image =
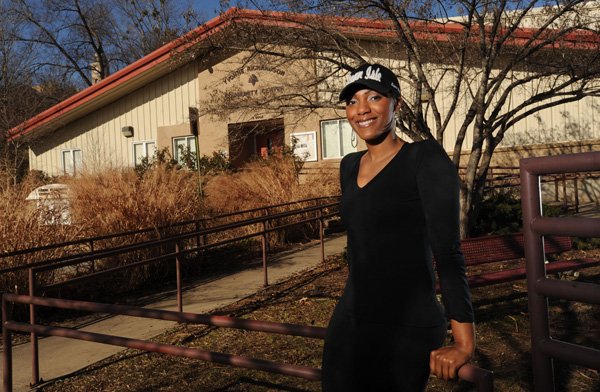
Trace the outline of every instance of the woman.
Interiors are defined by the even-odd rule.
[[[336,307],[328,328],[323,355],[323,391],[399,391],[412,392],[424,390],[430,373],[444,379],[454,378],[459,367],[471,359],[475,345],[472,307],[460,247],[459,224],[459,181],[455,168],[440,145],[432,140],[408,143],[396,137],[394,116],[400,101],[399,83],[392,71],[378,64],[366,64],[353,71],[340,95],[340,101],[345,101],[347,119],[358,136],[366,142],[367,150],[349,154],[341,161],[340,174],[342,194],[340,212],[348,231],[348,252],[349,274],[345,290]],[[435,258],[442,291],[443,309],[436,299],[432,254]],[[452,345],[441,348],[447,333],[447,320],[450,321],[454,341]]]

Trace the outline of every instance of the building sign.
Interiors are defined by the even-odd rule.
[[[317,150],[316,135],[316,131],[310,131],[306,132],[292,133],[291,136],[291,143],[293,150],[293,154],[307,162],[317,161]]]
[[[249,75],[248,82],[254,85],[258,80],[257,76],[252,72],[260,71],[264,71],[283,77],[285,76],[285,71],[272,66],[264,65],[255,65],[253,66],[249,66],[243,67],[231,73],[225,78],[224,83],[228,84],[245,74]]]
[[[285,71],[267,64],[260,64],[258,65],[249,65],[236,70],[228,74],[224,79],[224,83],[236,89],[225,92],[225,99],[230,100],[237,100],[246,98],[269,97],[284,93],[284,87],[279,83],[274,84],[274,80],[282,80],[287,75]],[[231,85],[237,80],[239,83]]]

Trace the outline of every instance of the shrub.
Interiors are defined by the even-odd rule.
[[[600,238],[590,238],[578,237],[574,237],[573,240],[573,245],[574,249],[583,250],[590,250],[600,248]]]
[[[500,193],[488,193],[481,202],[480,211],[477,223],[470,233],[474,236],[478,236],[488,234],[506,234],[520,231],[522,225],[521,206],[520,201],[512,192],[502,192]]]
[[[89,235],[97,235],[144,228],[166,226],[176,222],[193,219],[200,215],[201,203],[198,191],[198,180],[194,173],[186,170],[173,170],[173,165],[154,162],[147,170],[134,172],[130,169],[110,169],[95,173],[90,173],[66,180],[71,190],[72,215],[74,222],[85,228]]]
[[[74,239],[147,228],[155,228],[154,232],[137,235],[133,238],[116,238],[95,242],[95,250],[170,235],[182,230],[172,224],[198,218],[318,196],[338,194],[337,177],[315,175],[300,185],[295,160],[289,156],[254,161],[236,173],[222,152],[200,160],[205,169],[203,178],[207,196],[203,199],[199,192],[199,177],[197,171],[183,170],[165,153],[159,152],[151,160],[146,160],[134,170],[130,168],[111,168],[98,172],[87,172],[78,176],[58,179],[69,186],[71,225],[41,225],[39,212],[24,202],[27,194],[41,183],[42,176],[33,175],[25,182],[1,194],[0,212],[4,218],[0,227],[0,253],[52,243],[59,243]],[[110,276],[104,279],[96,279],[78,288],[64,288],[71,294],[94,299],[98,294],[117,293],[163,279],[172,272],[173,263],[155,263]],[[98,270],[113,267],[172,252],[174,243],[159,247],[97,260],[94,267]],[[316,223],[292,227],[270,236],[271,247],[287,241],[306,238],[315,234]],[[28,256],[3,261],[3,266],[21,265],[44,257],[48,259],[63,255],[65,251],[82,252],[89,250],[86,244],[77,247],[63,248],[37,255],[34,259]],[[3,276],[0,289],[13,291],[14,285],[25,289],[25,273],[18,276]],[[93,266],[89,264],[61,271],[61,278],[87,273]],[[207,238],[208,243],[230,236],[244,234],[237,231]],[[243,249],[249,249],[257,242],[245,241]],[[42,278],[49,283],[55,278],[49,274]],[[284,224],[285,219],[273,225]],[[49,214],[59,211],[45,211]]]
[[[61,222],[63,210],[42,205],[38,209],[35,201],[27,201],[26,199],[30,192],[40,186],[44,185],[37,176],[28,176],[20,183],[15,186],[0,189],[0,238],[0,254],[35,247],[72,240],[80,234],[79,228],[61,224],[48,225],[44,222]],[[32,255],[22,255],[0,258],[0,268],[19,266],[32,261],[40,261],[59,257],[68,252],[78,251],[74,246],[67,249],[55,249],[38,252]],[[21,293],[28,293],[27,271],[20,272],[0,274],[0,290]],[[53,273],[47,273],[40,276],[37,281],[42,284],[52,282],[54,278]]]
[[[479,217],[475,226],[471,231],[471,236],[477,236],[489,234],[497,234],[499,235],[518,232],[522,230],[522,212],[520,196],[514,191],[505,191],[504,192],[490,193],[486,194],[481,204]],[[542,208],[544,216],[553,217],[561,215],[563,210],[560,207],[543,204]]]
[[[225,173],[209,178],[205,187],[205,202],[212,216],[229,212],[250,209],[314,197],[334,195],[339,193],[337,174],[331,172],[311,176],[301,183],[298,176],[296,159],[288,154],[284,154],[281,158],[274,156],[268,159],[258,159],[248,163],[241,170],[231,173]],[[302,226],[292,227],[279,233],[270,235],[271,246],[279,245],[290,240],[296,240],[313,236],[316,228],[315,223]],[[297,206],[290,206],[276,209],[282,211],[297,208]],[[291,220],[282,219],[275,224],[280,225]],[[299,218],[293,217],[294,221]]]

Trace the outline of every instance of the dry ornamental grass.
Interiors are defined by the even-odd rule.
[[[142,172],[127,168],[108,168],[101,171],[88,171],[76,177],[57,178],[53,181],[69,185],[68,197],[71,224],[45,224],[44,222],[59,222],[62,211],[36,208],[35,203],[25,200],[30,191],[43,184],[32,176],[16,187],[3,188],[0,199],[0,253],[83,238],[146,228],[155,228],[151,232],[130,237],[121,237],[95,242],[95,250],[176,234],[182,230],[172,224],[220,214],[317,196],[338,194],[337,181],[331,174],[300,183],[294,160],[288,156],[254,161],[237,173],[214,173],[203,177],[204,197],[199,194],[199,178],[196,172],[178,169],[171,164],[157,162]],[[116,289],[141,287],[172,272],[170,268],[153,266],[138,268],[119,275],[118,279],[103,282],[115,287],[86,287],[95,294]],[[73,253],[90,251],[85,245],[58,249],[27,256],[19,256],[0,259],[0,268],[21,265],[34,261],[46,260]],[[144,250],[117,257],[99,260],[93,267],[99,269],[114,267],[172,251],[172,245],[151,250]],[[308,224],[269,235],[271,248],[284,245],[287,241],[307,239],[314,236],[316,226]],[[0,279],[0,290],[23,292],[26,288],[26,273],[4,274]],[[255,231],[261,227],[249,227],[209,236],[204,240],[214,242]],[[90,265],[60,271],[61,278],[87,273]],[[238,245],[250,249],[256,246],[254,239]],[[52,273],[42,276],[44,283],[51,283],[55,277]],[[226,224],[231,219],[223,219],[212,223]],[[283,224],[288,222],[284,219],[272,224]],[[272,212],[282,212],[284,208]]]

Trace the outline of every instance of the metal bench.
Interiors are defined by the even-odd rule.
[[[522,232],[517,234],[487,236],[468,238],[462,241],[461,246],[467,269],[467,279],[471,288],[484,286],[523,279],[527,276],[525,267],[512,267],[514,261],[524,258],[524,240]],[[546,263],[546,273],[556,273],[580,269],[600,265],[600,260],[587,258],[570,260],[553,260]],[[552,255],[558,254],[572,249],[572,241],[570,236],[548,236],[544,238],[545,255]],[[496,263],[493,271],[489,271],[474,273],[470,273],[471,267],[491,263]],[[439,284],[436,290],[440,291]]]

